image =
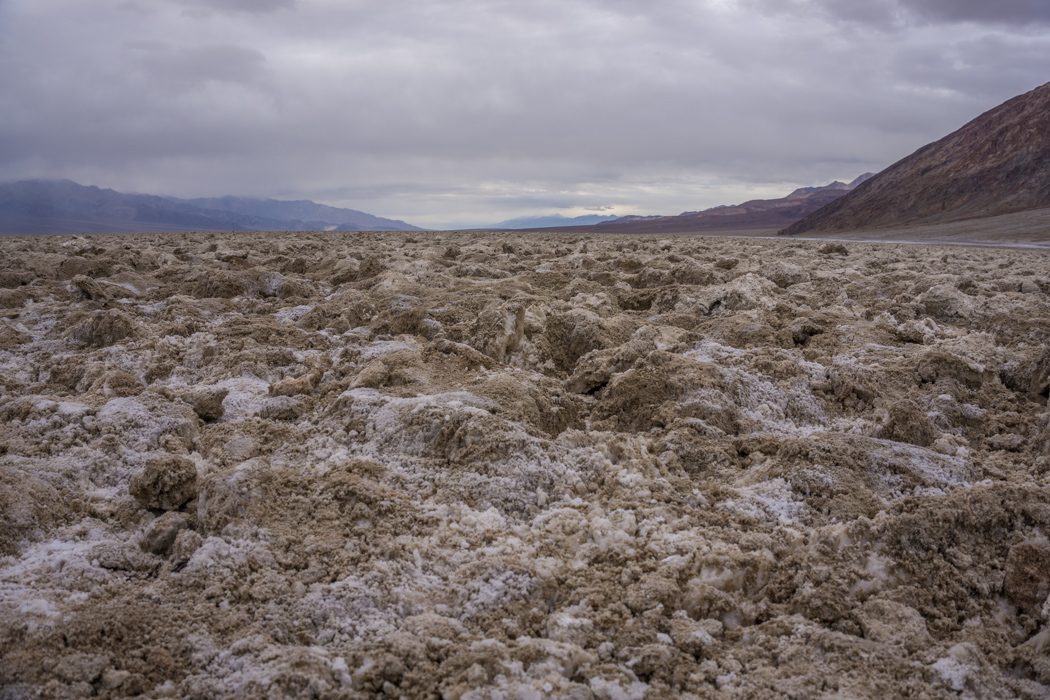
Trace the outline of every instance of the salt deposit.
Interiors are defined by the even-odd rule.
[[[331,234],[94,236],[4,239],[5,259],[23,272],[0,280],[0,506],[0,697],[872,697],[1047,697],[1050,692],[1050,418],[1046,407],[1050,370],[1050,259],[1044,251],[845,245],[827,251],[810,241],[550,235]]]

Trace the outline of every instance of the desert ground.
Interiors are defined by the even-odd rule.
[[[829,233],[811,233],[796,235],[782,235],[777,228],[766,227],[725,229],[706,232],[707,236],[782,239],[800,241],[874,242],[916,245],[979,247],[1050,250],[1050,207],[995,216],[967,219],[945,223],[915,224],[906,226],[859,229]]]
[[[736,238],[414,233],[410,234],[185,234],[4,238],[0,250],[0,698],[162,697],[729,698],[1046,698],[1050,692],[1050,473],[1047,397],[1050,386],[1050,254],[1044,251]]]
[[[845,240],[917,243],[922,244],[1024,248],[1050,248],[1050,207],[988,217],[974,218],[944,223],[923,224],[823,234],[807,234],[814,239],[832,238]]]

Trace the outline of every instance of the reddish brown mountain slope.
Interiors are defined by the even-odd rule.
[[[855,190],[781,231],[786,234],[881,228],[952,221],[1050,207],[1050,87],[1050,83],[1014,98],[987,112],[946,137],[922,148],[873,177]]]
[[[794,222],[844,195],[871,176],[868,172],[849,183],[836,181],[824,186],[799,188],[785,197],[766,200],[752,200],[736,205],[724,205],[700,211],[686,212],[678,215],[658,216],[630,216],[585,227],[577,227],[561,230],[571,230],[625,233],[663,233],[726,230],[767,229],[782,227]]]

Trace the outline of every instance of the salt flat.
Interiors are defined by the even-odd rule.
[[[1050,476],[1047,396],[1050,385],[1050,258],[1042,251],[733,238],[414,233],[410,234],[191,234],[5,238],[0,249],[0,697],[168,696],[487,697],[1045,697],[1050,690]]]

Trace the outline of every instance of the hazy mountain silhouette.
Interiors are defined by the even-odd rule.
[[[525,229],[570,226],[586,226],[613,221],[620,218],[614,215],[584,215],[573,217],[567,217],[557,214],[552,215],[514,218],[496,224],[491,228],[514,229]]]
[[[659,233],[776,228],[788,225],[819,209],[828,203],[840,198],[871,176],[867,173],[848,183],[836,181],[823,186],[799,188],[783,198],[760,200],[752,200],[735,205],[723,205],[700,211],[687,212],[671,216],[630,216],[593,226],[587,230],[628,233]]]
[[[118,231],[259,230],[419,230],[405,222],[381,218],[355,210],[334,208],[308,201],[288,201],[227,197],[221,198],[188,200],[144,194],[129,194],[63,180],[29,180],[0,185],[0,233],[68,233]]]
[[[341,230],[419,230],[402,221],[383,218],[357,210],[333,207],[306,200],[281,200],[249,198],[227,196],[218,198],[205,198],[181,200],[191,205],[210,210],[283,221],[299,222],[318,225],[303,227],[312,229],[334,226]]]

